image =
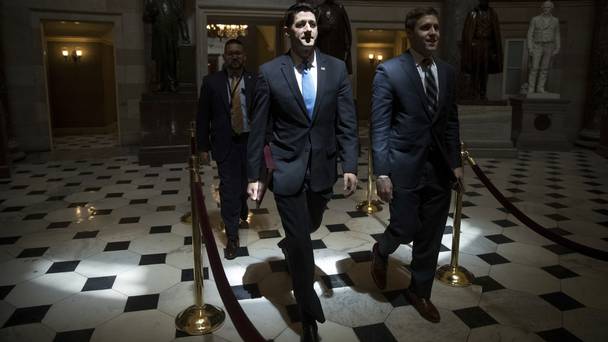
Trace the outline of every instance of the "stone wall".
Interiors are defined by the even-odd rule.
[[[63,0],[22,0],[18,1],[1,1],[3,7],[0,22],[3,27],[1,40],[5,47],[5,69],[7,78],[9,110],[11,116],[13,134],[23,149],[27,151],[45,151],[51,148],[50,119],[44,62],[45,44],[40,20],[88,21],[113,23],[112,38],[115,49],[115,64],[118,110],[118,124],[121,144],[128,145],[139,142],[139,100],[145,84],[145,64],[143,24],[142,20],[143,0],[81,0],[77,1]]]

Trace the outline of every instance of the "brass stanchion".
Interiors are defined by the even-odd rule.
[[[192,197],[194,194],[191,193],[191,205],[193,238],[194,268],[195,294],[195,304],[187,308],[178,315],[175,320],[176,328],[190,335],[201,335],[211,333],[221,327],[225,319],[225,313],[221,308],[208,304],[203,304],[203,286],[201,245],[202,247],[201,233],[199,227],[199,222],[196,210],[195,198]],[[196,141],[194,123],[191,123],[190,133],[191,131],[191,155],[189,161],[189,168],[191,185],[195,184],[200,185],[199,166],[199,159],[196,148]]]
[[[462,211],[462,203],[464,188],[460,186],[456,189],[455,200],[455,208],[453,224],[453,228],[452,251],[450,264],[441,266],[437,271],[436,276],[442,282],[451,286],[460,287],[465,287],[471,285],[475,277],[472,273],[462,266],[458,265],[460,232]],[[461,142],[461,158],[463,167],[464,167],[465,159],[472,160],[469,155],[468,151],[464,150],[464,144]]]
[[[372,200],[373,190],[373,178],[372,157],[371,136],[370,141],[368,153],[368,167],[367,196],[367,200],[362,201],[356,204],[356,210],[370,215],[374,213],[382,210],[381,201],[377,200]]]

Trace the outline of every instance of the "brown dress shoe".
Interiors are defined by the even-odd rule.
[[[318,333],[318,328],[316,322],[311,322],[313,323],[302,323],[303,335],[302,333],[301,340],[303,342],[316,342],[320,341],[320,337]]]
[[[379,289],[385,289],[387,281],[387,270],[388,258],[382,256],[379,252],[378,247],[378,243],[375,243],[372,249],[372,252],[371,273],[372,278]]]
[[[418,311],[421,316],[432,323],[436,323],[440,322],[440,315],[437,309],[434,305],[430,300],[431,299],[417,297],[417,295],[408,289],[405,290],[405,295],[407,299],[414,308]]]
[[[239,239],[237,238],[229,238],[227,242],[227,245],[225,249],[225,255],[224,257],[229,260],[233,259],[237,256],[237,252],[239,247]]]

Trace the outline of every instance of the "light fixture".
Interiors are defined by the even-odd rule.
[[[208,24],[206,27],[209,35],[215,36],[221,39],[223,38],[234,39],[240,36],[247,36],[247,31],[248,25],[234,24]]]
[[[64,58],[65,61],[69,61],[68,60],[70,56],[73,62],[78,62],[81,58],[83,54],[83,50],[77,47],[70,53],[67,47],[63,47],[61,50],[61,53]]]
[[[368,56],[369,61],[372,65],[377,63],[381,63],[383,59],[383,55],[381,54],[379,54],[369,53]]]

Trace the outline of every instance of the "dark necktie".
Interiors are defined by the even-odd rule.
[[[429,104],[432,113],[436,112],[437,108],[437,96],[438,92],[437,85],[436,81],[431,69],[432,64],[432,60],[430,58],[426,58],[422,61],[421,65],[424,72],[424,78],[426,94]]]
[[[237,77],[232,77],[230,82],[231,94],[231,121],[232,127],[235,133],[240,134],[242,133],[244,124],[243,121],[243,112],[241,106],[241,90],[239,84],[241,79]]]

